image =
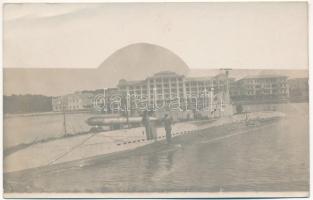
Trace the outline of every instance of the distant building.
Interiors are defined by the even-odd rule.
[[[120,112],[118,106],[120,105],[115,105],[114,101],[115,102],[117,102],[120,100],[115,98],[121,98],[122,94],[120,90],[117,88],[106,88],[104,91],[104,104],[103,111],[110,113]]]
[[[103,91],[99,90],[96,91],[81,91],[70,94],[65,95],[63,96],[53,97],[52,100],[52,105],[53,111],[57,112],[64,111],[82,111],[93,110],[94,98],[98,93],[105,92],[102,90]]]
[[[275,103],[284,102],[288,101],[289,91],[287,81],[287,76],[279,75],[259,75],[255,76],[247,76],[237,81],[232,83],[231,90],[230,95],[231,93],[231,99],[236,103]]]
[[[59,112],[64,110],[66,108],[64,107],[63,106],[63,98],[62,96],[58,96],[56,97],[52,97],[52,110],[55,112]]]
[[[308,102],[309,100],[309,89],[308,78],[297,78],[293,79],[289,79],[288,81],[289,89],[289,98],[291,102]]]

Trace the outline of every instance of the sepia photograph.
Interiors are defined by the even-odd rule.
[[[134,3],[7,3],[3,5],[3,189],[5,198],[104,197],[108,198],[127,197],[145,198],[222,197],[226,198],[253,197],[309,197],[309,80],[308,45],[308,4],[304,2],[268,2]]]

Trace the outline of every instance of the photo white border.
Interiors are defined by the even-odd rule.
[[[286,192],[282,193],[271,192],[267,193],[261,192],[250,192],[244,193],[240,192],[240,197],[238,193],[223,193],[197,193],[197,196],[193,193],[147,193],[143,196],[142,193],[108,193],[104,194],[100,193],[84,194],[81,193],[77,194],[65,194],[57,193],[53,194],[49,193],[31,193],[25,194],[21,193],[17,194],[12,193],[3,195],[2,194],[1,199],[6,198],[12,198],[19,199],[23,194],[23,198],[47,198],[48,195],[51,198],[139,198],[143,198],[153,198],[157,194],[159,198],[237,198],[241,197],[246,198],[256,198],[260,196],[276,198],[279,197],[307,196],[307,192],[302,192],[296,193],[292,192],[290,193]],[[199,0],[195,1],[189,0],[166,0],[162,1],[154,0],[143,0],[139,1],[129,0],[94,0],[90,1],[86,0],[24,0],[0,0],[1,8],[0,13],[2,17],[0,21],[0,34],[1,38],[0,59],[2,66],[0,70],[1,73],[0,78],[0,90],[2,97],[3,97],[3,5],[6,3],[95,3],[124,2],[200,2],[308,2],[309,6],[309,32],[313,36],[312,26],[313,28],[312,15],[312,5],[311,1],[293,0],[243,0],[239,1],[233,0]],[[310,194],[312,191],[312,186],[313,182],[311,174],[313,168],[312,163],[313,157],[312,152],[313,148],[311,144],[313,144],[312,130],[310,128]],[[310,114],[310,127],[312,127],[313,121],[312,117],[313,113],[313,109],[311,105],[313,104],[313,87],[309,87],[310,104],[309,108]],[[1,135],[0,140],[3,149],[3,98],[1,98],[0,99],[0,104],[1,118],[0,123],[1,127]],[[313,54],[312,49],[313,43],[309,33],[309,65],[311,66]],[[313,86],[312,74],[313,70],[309,67],[309,72],[310,76],[308,85]],[[0,173],[2,181],[1,180],[0,191],[3,194],[3,173]],[[0,163],[2,172],[3,172],[3,151],[1,151],[1,159]],[[296,198],[299,199],[309,199],[307,198]],[[293,198],[283,198],[286,199],[295,199]]]

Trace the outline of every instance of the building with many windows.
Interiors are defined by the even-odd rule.
[[[104,90],[104,105],[101,110],[107,113],[112,113],[119,112],[119,108],[120,108],[122,94],[119,88],[107,88],[105,89]],[[113,103],[116,102],[118,103]]]
[[[239,80],[232,84],[231,89],[231,99],[235,102],[250,103],[248,102],[255,103],[268,103],[266,102],[275,103],[284,102],[288,101],[289,91],[287,81],[288,76],[278,75],[257,75],[255,76],[247,76]]]
[[[130,96],[129,102],[128,106],[130,110],[134,109],[138,109],[138,102],[141,104],[141,109],[149,109],[157,107],[167,108],[170,104],[172,107],[175,103],[176,108],[184,109],[202,109],[216,99],[216,94],[221,93],[226,93],[228,88],[227,84],[230,79],[223,73],[213,77],[186,77],[170,71],[163,71],[150,76],[143,80],[135,81],[120,80],[116,88],[110,88],[105,91],[107,110],[114,110],[114,106],[115,106],[113,98],[117,99],[121,97],[121,102],[125,101],[126,96]],[[136,108],[135,108],[134,101],[137,101]]]
[[[295,79],[290,79],[288,80],[289,90],[289,98],[291,102],[308,102],[309,100],[309,89],[308,78],[293,78]]]
[[[77,111],[91,110],[93,108],[94,98],[96,94],[96,92],[90,91],[80,91],[70,94],[69,94],[62,96],[53,97],[52,100],[52,105],[53,111],[57,112],[66,111],[66,112]]]
[[[128,94],[132,96],[136,96],[136,98],[141,99],[146,101],[149,106],[153,106],[155,104],[159,104],[170,100],[178,97],[182,98],[184,97],[184,93],[185,87],[184,89],[183,81],[184,77],[173,72],[165,72],[161,72],[156,74],[141,81],[133,81],[119,80],[118,87],[123,94]]]

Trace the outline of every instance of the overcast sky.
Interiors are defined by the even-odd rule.
[[[172,51],[183,59],[190,68],[218,68],[222,67],[241,68],[281,68],[304,69],[308,68],[307,41],[307,3],[221,3],[163,4],[159,3],[133,4],[120,3],[116,4],[7,4],[4,8],[4,67],[33,68],[41,67],[60,68],[96,68],[109,56],[116,50],[132,43],[145,42],[160,45]]]

